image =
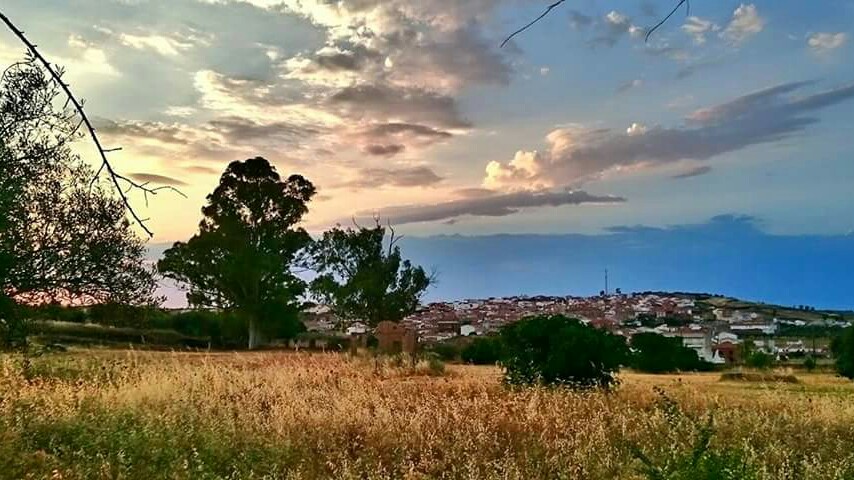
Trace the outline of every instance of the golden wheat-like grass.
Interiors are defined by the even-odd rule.
[[[699,427],[711,415],[714,432],[710,449],[737,452],[759,478],[851,478],[854,473],[854,387],[829,375],[806,375],[800,384],[722,384],[714,374],[667,376],[623,374],[621,387],[611,393],[536,388],[513,391],[502,386],[496,368],[451,366],[441,375],[424,362],[414,366],[392,360],[317,353],[265,353],[213,354],[122,352],[81,352],[37,358],[26,368],[19,358],[7,356],[0,360],[0,477],[63,478],[456,478],[464,479],[599,478],[643,478],[636,450],[662,465],[690,454]]]

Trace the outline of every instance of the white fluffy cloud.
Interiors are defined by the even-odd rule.
[[[735,44],[740,44],[757,34],[763,31],[766,22],[760,15],[757,8],[754,4],[741,4],[734,12],[731,21],[721,35],[725,39]]]
[[[694,16],[690,16],[686,21],[681,28],[687,34],[691,36],[696,44],[701,45],[706,43],[707,37],[710,33],[720,31],[720,26],[709,20],[704,19]]]
[[[843,32],[837,33],[815,33],[810,35],[807,40],[808,46],[817,52],[824,52],[837,49],[845,45],[848,38],[847,34]]]

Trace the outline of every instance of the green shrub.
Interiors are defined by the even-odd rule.
[[[631,366],[639,371],[649,373],[663,373],[679,371],[703,371],[710,370],[712,366],[707,362],[702,361],[694,350],[684,346],[680,338],[672,338],[653,333],[639,333],[632,338],[631,343],[633,351]]]
[[[111,327],[93,324],[82,324],[63,322],[41,321],[31,322],[30,333],[38,336],[49,342],[95,344],[103,343],[112,344],[138,344],[173,347],[207,348],[209,339],[191,337],[172,330],[151,329],[147,330]]]
[[[21,315],[17,304],[0,290],[0,350],[15,349],[26,346],[29,323],[28,320]]]
[[[754,351],[747,357],[745,362],[747,366],[754,368],[761,369],[767,369],[772,367],[774,363],[774,357],[771,355],[761,351]]]
[[[854,379],[854,326],[843,329],[843,332],[834,338],[831,345],[831,349],[835,359],[835,366],[838,373],[843,376],[850,379]]]
[[[810,355],[805,358],[803,365],[805,369],[809,372],[811,372],[815,370],[817,366],[817,362],[815,358],[811,355]]]
[[[593,328],[576,319],[571,319],[561,315],[528,318],[504,327],[500,332],[503,348],[500,362],[504,370],[504,381],[511,385],[564,385],[576,388],[609,387],[617,383],[616,374],[629,355],[624,339],[604,330]]]
[[[167,314],[158,308],[153,306],[142,306],[112,303],[104,303],[90,306],[88,315],[89,321],[101,325],[117,327],[144,328],[162,328],[161,324],[164,318]]]
[[[470,343],[463,348],[460,355],[463,362],[476,365],[493,365],[500,360],[501,350],[501,343],[499,339],[494,337],[478,337],[473,339]]]
[[[448,342],[441,342],[430,345],[427,350],[437,355],[442,361],[451,362],[459,359],[460,355],[460,348],[455,344]]]

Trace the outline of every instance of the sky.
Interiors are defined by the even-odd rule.
[[[528,248],[491,250],[497,238],[514,238],[529,248],[537,238],[588,238],[604,246],[651,229],[668,238],[690,226],[724,229],[720,218],[744,219],[762,242],[789,247],[768,247],[786,266],[822,240],[838,241],[850,248],[854,223],[850,184],[854,176],[854,56],[854,0],[754,0],[694,0],[645,41],[645,32],[672,9],[674,0],[567,0],[532,28],[500,47],[505,36],[542,13],[548,1],[516,0],[4,0],[2,9],[66,74],[108,146],[123,147],[111,156],[116,169],[139,180],[178,187],[187,197],[162,192],[147,204],[137,195],[131,199],[154,233],[153,246],[187,238],[195,232],[203,202],[229,161],[263,155],[284,175],[302,173],[319,187],[305,225],[312,232],[380,213],[409,238],[413,255],[450,273],[432,295],[447,297],[486,292],[456,273],[453,254],[423,244],[448,245],[448,238],[469,238],[468,249],[494,252],[470,268],[484,271]],[[692,274],[712,278],[713,261],[691,273],[671,273],[659,283],[731,288],[735,293],[784,300],[789,289],[773,268],[758,272],[770,290],[692,280]],[[15,61],[24,52],[11,33],[0,35],[0,63]],[[854,300],[824,293],[801,299],[854,307]],[[544,258],[561,259],[570,244],[548,243]],[[567,284],[567,288],[599,291],[598,283]],[[830,266],[842,253],[833,249],[822,253]],[[625,264],[626,275],[637,275],[643,266]],[[850,287],[853,281],[840,274],[832,282]],[[607,260],[590,253],[580,263]],[[80,154],[96,160],[85,143]],[[527,288],[495,285],[502,292]],[[686,245],[696,240],[676,235]],[[735,238],[725,248],[738,250]]]

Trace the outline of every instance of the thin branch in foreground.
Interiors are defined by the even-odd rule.
[[[678,3],[668,15],[657,24],[647,31],[645,38],[645,42],[648,42],[650,35],[663,25],[678,11],[680,7],[684,4],[686,5],[687,15],[691,16],[690,15],[690,4],[689,0],[680,0]]]
[[[566,0],[559,0],[554,3],[548,6],[546,10],[538,17],[529,23],[512,33],[501,43],[500,48],[502,48],[514,37],[519,34],[523,32],[538,22],[546,16],[555,8],[561,5]]]
[[[63,91],[67,97],[66,106],[70,103],[80,116],[81,122],[86,128],[100,155],[101,164],[92,180],[92,184],[106,171],[122,202],[133,219],[145,232],[149,237],[153,237],[153,233],[145,224],[146,219],[140,218],[129,202],[127,195],[130,190],[134,189],[142,191],[147,205],[149,194],[156,195],[159,191],[167,189],[174,191],[184,196],[178,189],[168,186],[152,188],[134,181],[116,172],[107,158],[107,153],[117,151],[121,148],[104,148],[88,116],[84,111],[83,102],[78,100],[71,90],[69,85],[61,79],[63,72],[56,69],[38,50],[36,45],[32,43],[16,25],[4,14],[0,11],[0,19],[27,48],[30,53],[40,62]],[[121,182],[125,182],[128,186],[127,192],[122,189]]]
[[[532,21],[512,33],[500,43],[500,48],[504,47],[512,38],[525,31],[548,15],[551,11],[565,2],[565,0],[559,0],[548,6],[543,13]],[[663,25],[680,9],[682,5],[686,5],[687,13],[690,17],[690,0],[679,0],[677,4],[669,14],[657,24],[648,30],[645,39],[648,42],[650,35]]]

